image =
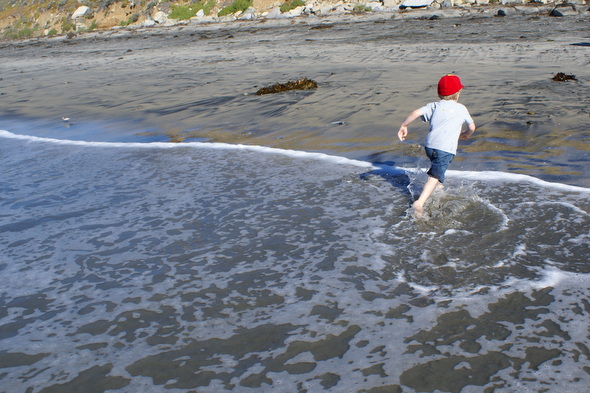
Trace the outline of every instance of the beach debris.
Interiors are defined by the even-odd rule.
[[[255,95],[261,95],[277,93],[292,90],[305,90],[314,89],[318,87],[318,85],[316,81],[307,78],[303,78],[295,81],[289,81],[283,84],[278,82],[274,85],[262,88],[257,91]]]
[[[65,128],[69,128],[73,126],[73,123],[69,117],[63,116],[62,117],[63,124]]]
[[[421,8],[425,8],[431,5],[434,2],[431,0],[404,0],[399,6],[399,10],[404,10],[408,8],[412,9]]]
[[[571,74],[566,74],[562,72],[557,72],[552,79],[555,81],[563,82],[565,81],[572,80],[577,81],[575,75]]]
[[[332,24],[328,24],[322,23],[323,24],[316,25],[311,27],[310,30],[314,30],[329,29],[334,27],[336,25]]]
[[[182,143],[185,141],[186,137],[182,135],[178,134],[171,134],[173,135],[169,135],[169,142],[172,143]]]

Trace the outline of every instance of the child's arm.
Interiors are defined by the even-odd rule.
[[[408,125],[418,118],[422,116],[424,114],[423,113],[420,109],[416,109],[408,115],[408,116],[404,121],[400,127],[400,128],[398,132],[398,137],[400,141],[404,141],[408,133],[408,128],[407,130]]]
[[[460,139],[464,140],[466,139],[474,133],[476,129],[475,123],[474,122],[470,124],[469,123],[468,129],[460,134]]]

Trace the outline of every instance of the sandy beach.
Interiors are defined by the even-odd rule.
[[[207,24],[191,23],[176,27],[87,32],[71,39],[60,37],[2,42],[1,127],[14,132],[30,133],[29,126],[11,120],[33,120],[35,131],[74,139],[197,140],[252,144],[299,150],[325,152],[357,159],[394,161],[398,165],[415,165],[426,129],[417,124],[411,128],[408,143],[399,144],[394,137],[399,124],[410,110],[436,99],[434,86],[441,75],[456,72],[467,86],[460,100],[469,108],[479,128],[473,139],[462,145],[454,169],[500,170],[534,175],[548,180],[590,186],[590,176],[586,174],[589,127],[590,40],[587,14],[557,18],[526,10],[503,17],[496,17],[498,8],[485,7],[460,18],[460,10],[419,10],[403,14],[384,13]],[[255,96],[258,88],[301,78],[315,79],[320,87],[312,91]],[[552,79],[557,72],[574,75],[576,80],[555,83]]]
[[[537,12],[495,17],[498,7],[456,18],[461,9],[439,10],[207,24],[92,32],[76,36],[0,42],[0,158],[0,274],[0,392],[68,392],[271,393],[553,392],[586,393],[589,385],[590,267],[589,83],[590,41],[587,14],[554,18]],[[472,140],[462,141],[442,192],[435,192],[418,220],[410,208],[426,178],[422,147],[427,128],[415,121],[406,142],[397,141],[398,126],[410,111],[436,98],[436,82],[446,73],[458,73],[466,87],[461,97],[479,127]],[[315,89],[257,96],[259,88],[304,78],[318,82]],[[553,81],[555,74],[571,75],[570,80]]]

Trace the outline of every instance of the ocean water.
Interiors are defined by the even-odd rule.
[[[445,191],[434,194],[423,219],[415,219],[409,207],[424,180],[424,164],[402,167],[387,162],[361,161],[333,155],[249,145],[215,143],[109,142],[57,139],[0,131],[0,278],[0,391],[5,392],[405,392],[586,392],[590,381],[590,307],[589,292],[590,188],[548,182],[528,175],[494,171],[450,170]]]

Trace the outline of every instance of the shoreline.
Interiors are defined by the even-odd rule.
[[[452,18],[491,17],[509,18],[522,16],[561,17],[590,16],[590,5],[570,3],[536,3],[474,4],[466,4],[459,6],[433,6],[401,9],[399,5],[393,7],[383,8],[376,11],[356,12],[352,7],[353,3],[344,3],[340,2],[334,4],[335,8],[329,12],[317,13],[310,11],[304,12],[303,8],[294,14],[287,13],[276,16],[268,16],[266,12],[251,13],[249,17],[240,17],[240,13],[223,17],[196,17],[186,20],[176,20],[165,17],[162,22],[138,23],[125,26],[116,26],[93,30],[87,30],[83,28],[78,32],[72,32],[55,35],[48,35],[26,38],[0,38],[0,44],[14,42],[27,42],[48,39],[77,39],[104,34],[131,34],[145,30],[162,29],[202,26],[216,27],[222,29],[245,26],[260,23],[273,27],[278,27],[291,24],[308,25],[319,25],[333,23],[398,20],[431,20]],[[343,8],[343,4],[347,4],[347,9]]]
[[[579,44],[589,43],[586,17],[551,18],[534,15],[521,16],[424,19],[394,19],[370,15],[360,17],[301,18],[260,22],[249,21],[214,24],[192,24],[170,27],[90,32],[71,39],[53,37],[0,43],[4,58],[0,100],[0,127],[12,132],[40,136],[97,141],[184,141],[196,140],[256,145],[331,154],[373,162],[395,161],[399,166],[416,165],[425,129],[415,125],[408,144],[395,143],[394,130],[410,110],[435,98],[434,84],[443,73],[458,73],[467,87],[462,100],[480,127],[473,139],[463,143],[452,169],[494,170],[533,175],[544,180],[588,187],[590,178],[585,171],[590,130],[588,114],[590,91],[590,48]],[[302,78],[314,79],[320,86],[315,90],[255,96],[259,88]],[[576,81],[556,82],[551,79],[558,72],[576,75]]]

